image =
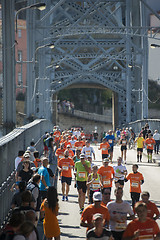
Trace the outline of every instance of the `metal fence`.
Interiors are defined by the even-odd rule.
[[[28,147],[30,142],[34,139],[34,140],[36,144],[36,148],[41,154],[43,147],[42,142],[45,131],[51,131],[53,128],[53,124],[47,120],[44,119],[40,120],[36,120],[33,122],[22,127],[14,129],[12,132],[0,138],[0,159],[1,163],[0,174],[0,226],[2,229],[8,218],[10,211],[11,200],[13,195],[14,194],[10,191],[11,185],[15,182],[15,178],[14,161],[17,156],[18,151],[20,150],[24,150]]]

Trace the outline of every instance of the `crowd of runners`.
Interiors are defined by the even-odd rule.
[[[97,239],[111,239],[120,240],[145,239],[160,239],[160,231],[156,221],[159,217],[159,211],[156,205],[149,200],[150,194],[146,191],[141,193],[141,186],[144,182],[144,177],[142,173],[138,171],[138,164],[133,164],[132,168],[132,172],[128,173],[126,168],[127,160],[127,148],[130,149],[130,143],[137,144],[137,162],[142,162],[142,152],[146,147],[148,158],[148,162],[152,162],[152,153],[159,154],[159,147],[160,135],[156,129],[154,135],[146,124],[137,137],[132,128],[118,129],[114,132],[110,130],[99,137],[96,131],[93,132],[91,142],[86,136],[82,129],[78,128],[62,131],[56,125],[51,133],[46,132],[43,139],[43,145],[44,151],[41,157],[35,146],[34,141],[31,141],[30,146],[24,151],[19,151],[18,156],[15,160],[15,167],[16,171],[15,178],[15,183],[11,189],[14,193],[11,203],[12,213],[9,222],[0,237],[0,240],[26,240],[38,240],[39,238],[36,226],[38,221],[43,221],[44,236],[48,239],[60,240],[60,229],[57,218],[59,206],[58,204],[57,181],[61,181],[62,201],[69,201],[70,186],[74,183],[74,186],[77,190],[79,208],[79,212],[81,216],[80,225],[87,229],[86,235],[86,239],[92,240]],[[123,189],[124,185],[128,180],[130,184],[130,190],[131,206],[127,201],[123,201]],[[115,145],[119,145],[121,156],[117,157],[117,162],[113,164],[113,154]],[[93,145],[97,146],[101,153],[100,166],[96,163],[96,156]],[[115,200],[111,200],[111,191],[114,184],[115,190]],[[84,207],[87,200],[88,206]],[[127,226],[127,220],[131,221]]]

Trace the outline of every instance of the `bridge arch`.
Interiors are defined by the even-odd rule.
[[[43,77],[45,68],[49,81],[42,87],[39,83],[39,99],[35,104],[39,110],[38,116],[41,116],[41,109],[44,108],[45,96],[42,101],[40,95],[45,89],[55,94],[62,89],[66,88],[75,84],[97,84],[110,89],[117,94],[117,104],[119,109],[118,116],[118,124],[121,125],[147,116],[148,106],[147,96],[148,86],[148,64],[146,60],[148,56],[148,48],[147,43],[148,33],[146,25],[146,16],[145,12],[146,4],[138,0],[117,0],[93,1],[88,0],[84,1],[66,0],[56,1],[54,5],[51,3],[48,7],[48,12],[43,15],[37,26],[36,44],[43,45],[49,42],[54,43],[54,49],[50,50],[45,48],[37,53],[37,60],[40,67],[37,72],[35,70],[35,76]],[[139,89],[140,100],[137,105],[138,92],[134,91]],[[128,68],[130,63],[133,68]],[[51,69],[47,68],[51,65]]]

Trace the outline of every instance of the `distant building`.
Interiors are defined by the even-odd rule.
[[[16,97],[20,92],[25,93],[26,89],[26,79],[27,65],[25,62],[27,59],[27,40],[26,21],[24,20],[18,19],[17,24],[17,30],[18,28],[17,35],[15,31],[15,52],[16,66],[15,75],[16,73],[15,79],[16,77]],[[1,4],[0,7],[0,88],[3,88],[3,76],[2,49],[2,21]]]
[[[160,45],[160,28],[158,31],[157,27],[160,27],[160,21],[155,15],[151,14],[150,17],[150,26],[154,28],[152,32],[155,36],[155,38],[159,38],[157,39],[149,38],[148,42],[149,50],[149,63],[148,61],[149,66],[148,70],[149,72],[148,76],[150,80],[154,80],[157,81],[158,84],[160,84],[160,63],[159,65],[160,59],[160,47],[152,49],[150,46],[152,45],[150,44],[155,44]],[[160,12],[158,12],[159,14],[160,17]],[[150,32],[149,35],[150,37]]]
[[[27,21],[18,19],[17,32],[17,33],[15,36],[16,43],[15,44],[15,50],[16,68],[16,96],[20,93],[25,93],[26,91],[26,81],[27,65],[26,60],[27,62],[27,35],[26,26],[26,22]]]

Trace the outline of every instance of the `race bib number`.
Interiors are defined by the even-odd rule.
[[[152,235],[141,235],[143,236],[139,236],[139,240],[153,240],[154,239]]]
[[[92,186],[93,189],[99,189],[100,188],[100,184],[98,183],[93,183]]]
[[[108,149],[106,148],[102,148],[103,151],[106,151]]]
[[[126,229],[126,225],[125,222],[116,222],[116,224],[115,229],[118,230],[122,230]]]
[[[69,167],[64,165],[62,166],[62,170],[68,171]]]
[[[63,158],[63,155],[59,155],[59,158]]]
[[[79,172],[78,174],[80,178],[85,178],[85,172]]]
[[[112,142],[111,138],[108,142],[111,143],[112,143]]]
[[[122,145],[123,143],[125,146],[126,142],[127,141],[122,141]]]
[[[137,188],[139,187],[139,183],[137,182],[132,182],[131,186]]]
[[[149,147],[153,146],[151,145],[153,144],[148,144]]]
[[[90,154],[91,156],[90,151],[86,151],[85,155],[90,156]]]
[[[105,180],[104,182],[103,180],[103,185],[110,185],[111,181],[109,180]]]

